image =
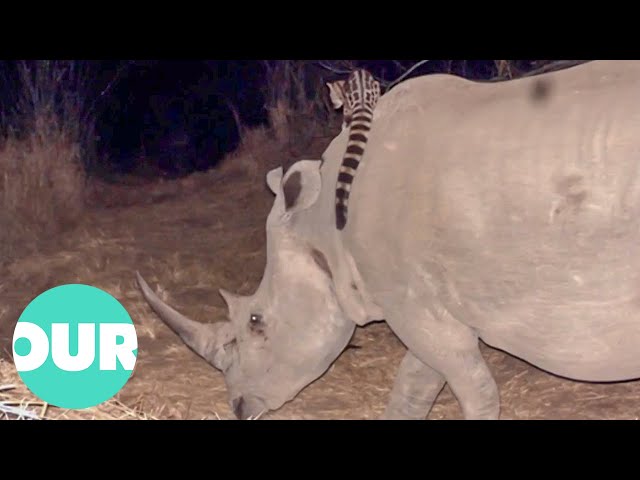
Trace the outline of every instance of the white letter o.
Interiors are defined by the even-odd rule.
[[[24,322],[18,322],[14,331],[13,344],[13,355],[14,361],[17,371],[22,372],[31,371],[40,367],[47,359],[49,352],[49,340],[44,330],[34,323]],[[29,354],[22,356],[18,355],[15,350],[15,342],[21,338],[26,338],[30,341],[31,347]]]

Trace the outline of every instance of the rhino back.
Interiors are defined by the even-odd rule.
[[[618,372],[638,372],[640,361],[635,354],[640,343],[640,136],[640,63],[595,62],[549,75],[496,84],[481,84],[439,75],[411,80],[380,99],[370,142],[352,192],[350,221],[344,238],[371,292],[388,310],[405,296],[408,284],[418,278],[424,279],[425,297],[447,308],[456,318],[477,328],[485,341],[563,375],[610,378],[611,345],[617,345]],[[579,362],[587,349],[591,356],[587,365]],[[593,372],[599,361],[603,371]]]

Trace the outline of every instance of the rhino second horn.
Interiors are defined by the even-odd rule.
[[[241,300],[241,296],[233,293],[220,287],[219,292],[226,304],[229,312],[229,317],[233,318],[237,312],[239,308],[239,304]]]
[[[233,341],[234,337],[229,322],[219,322],[211,324],[205,324],[191,320],[165,303],[154,293],[140,274],[136,272],[137,280],[144,296],[151,307],[157,314],[189,347],[219,370],[225,370],[231,360],[224,350],[225,346]]]

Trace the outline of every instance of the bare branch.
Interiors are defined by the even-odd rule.
[[[403,66],[400,62],[396,60],[392,60],[393,63],[400,72],[404,73],[407,69],[407,67]]]
[[[550,63],[546,64],[539,68],[528,72],[522,75],[522,77],[526,77],[533,76],[550,71],[559,70],[575,66],[584,63],[588,62],[590,60],[561,60],[557,61],[554,61]]]
[[[519,75],[520,78],[535,76],[540,74],[545,73],[552,71],[562,70],[568,68],[587,62],[589,60],[562,60],[558,61],[553,61],[542,66],[536,69],[530,71],[526,73]],[[487,80],[490,82],[497,82],[504,81],[503,77],[498,76]]]
[[[115,85],[120,78],[123,71],[136,61],[130,60],[125,64],[120,66],[116,72],[114,76],[107,85],[100,93],[91,103],[87,109],[84,117],[87,117],[93,112],[98,101],[108,93]]]
[[[510,79],[513,77],[511,66],[509,60],[494,60],[494,65],[497,71],[497,76],[500,78],[504,78],[506,73],[506,77]]]
[[[342,68],[338,68],[329,63],[327,63],[321,60],[316,62],[319,66],[334,73],[341,74],[349,74],[354,69],[352,68],[348,68],[346,69]]]
[[[225,103],[229,109],[234,119],[236,126],[238,134],[238,138],[241,139],[243,138],[245,131],[238,111],[234,104],[230,101],[223,95],[219,95]]]
[[[422,60],[420,61],[415,64],[399,77],[395,80],[389,83],[386,87],[386,91],[389,91],[393,86],[397,84],[405,78],[413,71],[422,65],[430,61],[431,60]]]

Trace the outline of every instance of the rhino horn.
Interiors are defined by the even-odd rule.
[[[235,338],[231,324],[227,322],[218,322],[211,324],[206,324],[194,321],[180,313],[165,303],[154,293],[140,274],[136,272],[137,280],[144,296],[151,307],[158,315],[189,347],[219,370],[225,371],[231,362],[231,358],[225,350],[225,346],[232,344]]]

